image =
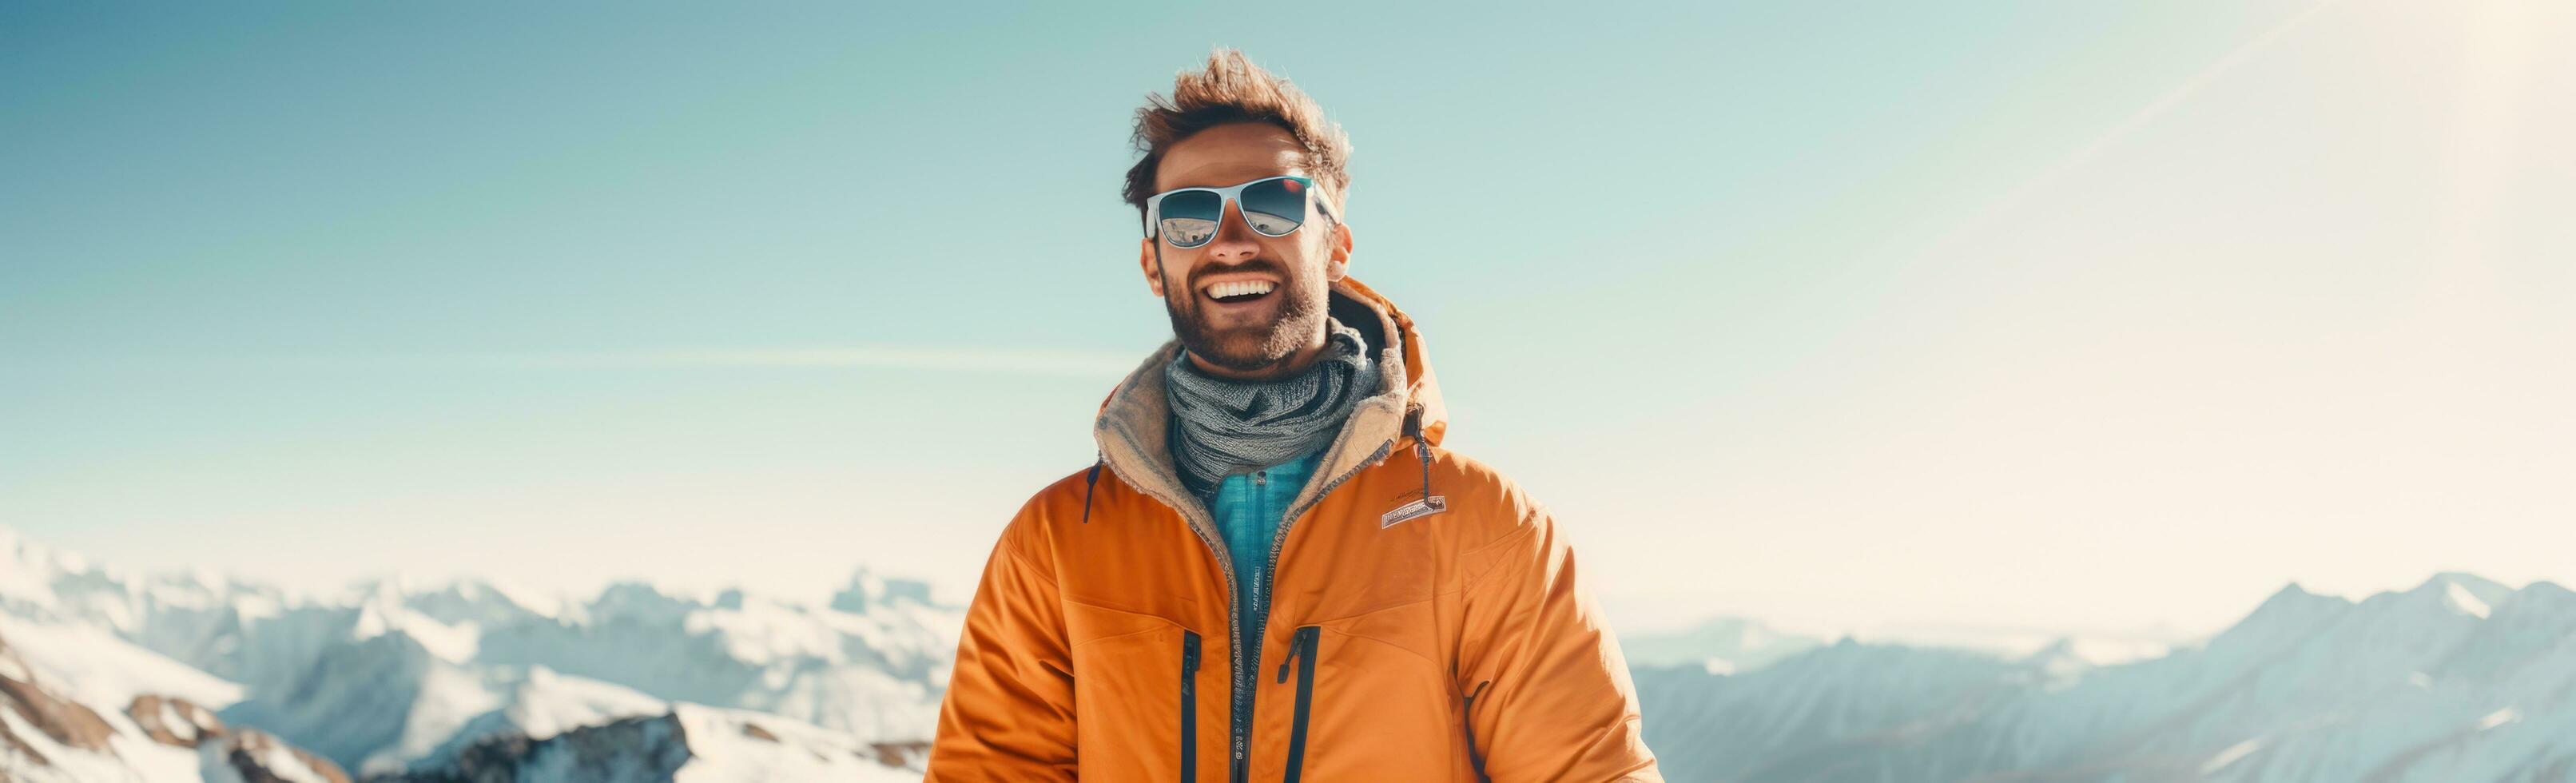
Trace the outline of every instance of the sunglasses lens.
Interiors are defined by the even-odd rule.
[[[1222,197],[1215,192],[1194,190],[1174,193],[1167,196],[1159,203],[1159,231],[1173,247],[1190,248],[1206,244],[1216,234],[1223,207]]]
[[[1293,179],[1275,179],[1248,186],[1241,194],[1240,206],[1247,223],[1256,231],[1267,236],[1283,236],[1297,229],[1305,219],[1307,208],[1305,185]]]

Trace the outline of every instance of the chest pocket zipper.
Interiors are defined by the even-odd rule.
[[[1201,638],[1197,632],[1185,630],[1182,642],[1179,693],[1180,749],[1179,762],[1181,782],[1188,783],[1195,780],[1197,699],[1195,693],[1195,674],[1199,670]]]
[[[1289,652],[1289,658],[1282,661],[1277,682],[1286,683],[1291,662],[1296,665],[1298,675],[1290,740],[1283,783],[1295,783],[1299,781],[1306,744],[1315,673],[1315,666],[1320,627],[1311,625],[1296,629]]]

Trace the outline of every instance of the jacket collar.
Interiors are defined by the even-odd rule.
[[[1413,423],[1424,443],[1439,444],[1447,428],[1446,412],[1413,322],[1387,298],[1348,276],[1328,285],[1328,308],[1333,317],[1360,330],[1377,353],[1379,385],[1374,394],[1358,401],[1316,464],[1316,480],[1308,480],[1290,509],[1303,509],[1344,478],[1391,453]],[[1112,390],[1101,406],[1094,428],[1102,460],[1125,483],[1214,528],[1206,507],[1182,484],[1166,444],[1170,418],[1162,369],[1181,349],[1176,338],[1157,349]]]

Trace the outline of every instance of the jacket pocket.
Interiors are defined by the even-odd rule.
[[[1310,625],[1297,628],[1291,641],[1287,659],[1282,660],[1277,682],[1285,683],[1292,663],[1296,666],[1298,674],[1290,739],[1283,783],[1297,783],[1300,777],[1305,751],[1314,684],[1316,657],[1321,625]]]
[[[1195,680],[1200,662],[1201,637],[1197,632],[1185,630],[1182,637],[1179,694],[1179,758],[1180,780],[1187,783],[1195,780],[1197,703],[1195,691]]]

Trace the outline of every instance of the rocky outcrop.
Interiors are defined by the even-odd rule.
[[[217,769],[227,769],[245,783],[306,783],[317,780],[327,783],[350,783],[350,779],[341,768],[328,760],[283,742],[270,735],[255,729],[241,729],[217,740],[212,739],[198,746],[202,769],[212,772]]]
[[[165,745],[192,749],[205,740],[227,737],[227,727],[213,712],[184,698],[146,694],[135,697],[125,712],[145,733],[146,738]]]
[[[110,745],[118,730],[88,706],[49,691],[35,680],[33,669],[0,638],[0,710],[14,714],[14,720],[0,721],[0,783],[15,780],[87,780],[139,761],[120,754]],[[135,695],[124,711],[148,741],[173,748],[194,749],[206,779],[266,783],[349,783],[349,779],[335,764],[255,730],[231,730],[211,711],[187,699],[153,694]],[[42,736],[19,736],[11,727],[26,725]],[[127,753],[140,753],[129,743]],[[85,759],[59,757],[96,755]]]
[[[755,713],[682,704],[663,715],[634,717],[583,727],[537,740],[517,731],[485,738],[440,765],[420,766],[399,774],[369,775],[367,783],[499,783],[524,780],[626,782],[669,781],[682,774],[713,780],[875,780],[919,775],[928,742],[862,743],[812,725]]]
[[[524,772],[533,768],[580,771],[571,779],[613,781],[670,780],[691,757],[685,731],[675,713],[658,716],[629,718],[572,730],[538,741],[516,732],[488,738],[465,749],[450,766],[440,769],[367,777],[368,783],[508,783],[522,779]]]
[[[338,591],[291,591],[206,570],[149,574],[109,567],[26,541],[0,525],[0,623],[23,622],[64,631],[27,630],[22,653],[52,672],[47,656],[114,655],[153,670],[119,673],[124,660],[94,659],[63,668],[66,678],[98,672],[91,681],[45,683],[141,742],[116,742],[120,758],[78,770],[93,754],[53,741],[11,712],[11,726],[36,753],[74,761],[45,768],[67,780],[106,779],[113,764],[173,767],[155,754],[195,755],[188,743],[212,736],[183,716],[153,718],[168,704],[129,709],[138,693],[186,697],[233,728],[256,727],[362,776],[449,767],[459,750],[516,729],[541,742],[573,728],[671,712],[676,702],[761,713],[755,731],[735,719],[716,731],[690,726],[695,768],[776,757],[828,765],[881,757],[867,743],[920,737],[932,730],[964,607],[934,603],[927,583],[858,573],[825,603],[736,589],[713,594],[624,582],[585,600],[521,590],[482,580],[383,579]],[[0,743],[0,769],[14,774],[26,756]],[[836,777],[837,770],[798,768],[795,776]]]
[[[51,760],[24,740],[15,734],[8,724],[0,722],[0,762],[12,759],[23,759],[23,763],[41,766],[51,765]],[[0,783],[6,783],[10,778],[7,772],[8,765],[0,763]]]
[[[97,713],[84,706],[56,695],[39,686],[30,668],[8,645],[5,639],[0,639],[0,709],[13,712],[55,744],[86,751],[109,752],[108,739],[114,731]],[[4,724],[0,724],[0,749],[25,755],[38,763],[47,763],[43,756],[23,738],[10,734]]]
[[[868,751],[876,762],[884,766],[898,768],[911,768],[926,765],[931,742],[917,740],[904,742],[877,742],[869,744]]]

